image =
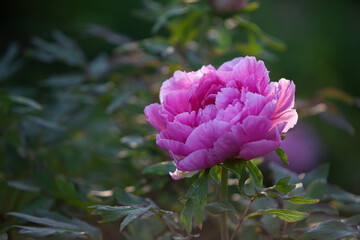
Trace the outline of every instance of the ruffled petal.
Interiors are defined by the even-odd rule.
[[[281,114],[281,115],[277,117],[272,119],[273,123],[274,126],[284,122],[286,122],[286,124],[283,130],[283,133],[285,133],[290,129],[296,125],[298,119],[298,115],[295,109],[289,109]]]
[[[270,81],[269,76],[269,72],[266,68],[263,61],[257,61],[255,57],[246,57],[240,61],[234,66],[233,71],[232,78],[238,82],[240,82],[242,87],[246,87],[252,92],[258,93],[262,93],[266,88],[269,81]]]
[[[187,139],[186,144],[188,147],[194,150],[207,149],[213,148],[214,144],[217,140],[220,137],[230,130],[230,124],[226,122],[214,120],[207,123],[205,123],[194,129]]]
[[[264,139],[262,140],[248,143],[242,146],[242,148],[240,152],[240,156],[245,159],[248,160],[261,156],[262,156],[270,152],[275,150],[280,147],[281,141],[277,141],[267,140]]]
[[[146,116],[147,121],[155,128],[160,132],[161,131],[166,129],[167,119],[161,113],[162,108],[159,104],[155,103],[154,104],[148,105],[144,110],[144,112]]]
[[[295,86],[293,82],[285,79],[280,79],[279,83],[278,81],[277,104],[276,109],[274,114],[274,118],[278,117],[280,115],[285,111],[294,107],[295,95]]]
[[[212,150],[202,149],[193,152],[182,160],[177,163],[177,168],[181,171],[193,171],[212,167],[223,161],[223,159],[218,158],[217,159]]]

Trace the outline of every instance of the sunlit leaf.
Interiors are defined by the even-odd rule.
[[[284,164],[287,165],[289,164],[287,156],[284,151],[283,149],[279,148],[275,150],[276,153],[281,159]]]
[[[308,198],[300,196],[296,196],[292,197],[288,199],[285,199],[288,201],[294,204],[300,205],[305,204],[311,204],[318,203],[319,201],[319,199]]]
[[[309,214],[307,213],[291,210],[273,209],[269,209],[267,210],[261,211],[249,214],[246,218],[249,218],[255,216],[267,214],[271,214],[275,215],[282,220],[286,221],[287,222],[295,222],[300,221],[306,218]]]

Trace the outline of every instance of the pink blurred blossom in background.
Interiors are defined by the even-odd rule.
[[[321,139],[312,127],[308,123],[300,121],[297,125],[286,134],[286,138],[282,142],[280,147],[284,150],[288,157],[289,162],[289,166],[284,166],[281,161],[279,156],[274,152],[269,153],[265,157],[266,162],[273,162],[279,164],[283,167],[287,168],[297,173],[304,172],[308,171],[315,167],[320,163],[324,156],[325,152],[324,145]]]

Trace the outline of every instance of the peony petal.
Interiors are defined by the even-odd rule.
[[[231,125],[229,123],[221,121],[215,120],[205,123],[201,125],[194,129],[192,133],[189,136],[186,142],[186,145],[190,148],[194,150],[207,149],[213,148],[214,144],[217,140],[220,137],[230,130]]]
[[[217,94],[215,104],[218,110],[219,109],[225,109],[229,106],[227,105],[233,105],[238,102],[239,102],[241,98],[241,94],[239,90],[234,88],[223,88],[220,90],[222,91]]]
[[[278,98],[277,105],[274,115],[274,119],[275,118],[282,114],[286,110],[294,107],[295,93],[295,86],[293,82],[285,79],[280,79],[278,85],[277,100]]]
[[[199,109],[196,119],[197,126],[208,122],[216,118],[218,112],[216,107],[214,106],[216,105],[208,105],[203,109]]]
[[[169,79],[164,82],[163,83],[160,89],[160,101],[162,104],[165,99],[166,95],[167,95],[171,92],[178,90],[189,90],[192,85],[194,80],[193,75],[195,74],[189,74],[185,72],[181,71],[175,71],[173,77]]]
[[[189,126],[182,124],[178,122],[170,122],[172,123],[168,123],[167,127],[168,128],[160,133],[160,137],[163,139],[169,139],[177,141],[184,143],[186,142],[186,140],[190,134],[193,130],[193,128]]]
[[[242,120],[246,117],[250,115],[259,115],[264,109],[264,108],[268,102],[267,102],[265,97],[259,94],[250,92],[247,92],[245,96],[246,99],[244,109],[243,107],[243,111]]]
[[[276,150],[279,146],[280,148],[281,141],[277,141],[267,140],[264,139],[262,140],[248,143],[242,146],[242,148],[240,152],[240,156],[245,159],[248,160],[261,156],[262,156],[270,152]]]
[[[235,66],[242,60],[245,58],[242,57],[237,57],[239,58],[235,58],[222,64],[218,69],[218,71],[232,71]]]
[[[188,146],[181,142],[169,139],[164,139],[159,135],[157,135],[156,138],[156,143],[159,147],[164,149],[168,151],[172,151],[174,155],[175,154],[178,155],[185,156],[191,153],[193,151]]]
[[[226,133],[222,136],[215,142],[214,147],[213,149],[216,156],[220,156],[225,159],[231,158],[236,156],[239,155],[240,149],[241,144],[239,140],[232,132],[227,132],[229,133]]]
[[[187,102],[188,91],[186,90],[178,90],[171,92],[166,95],[163,103],[163,107],[172,114],[175,115],[185,112],[190,112],[190,106],[188,100]]]
[[[224,161],[224,159],[215,157],[212,150],[202,149],[201,150],[195,151],[193,152],[182,160],[177,163],[177,168],[181,171],[193,171],[208,168],[210,168]]]
[[[296,125],[298,119],[298,115],[295,109],[289,109],[276,118],[272,119],[273,123],[274,127],[275,126],[281,123],[286,122],[286,126],[284,128],[283,133],[285,133],[290,129]]]
[[[155,103],[145,107],[144,112],[146,116],[147,121],[155,128],[160,132],[161,131],[166,129],[166,124],[167,122],[166,117],[164,117],[161,113],[162,108],[159,104]]]
[[[273,124],[272,121],[262,116],[247,116],[249,117],[245,118],[242,125],[244,130],[246,134],[246,142],[258,141],[259,140],[264,139],[266,135],[270,130]]]
[[[235,65],[233,69],[233,73],[232,77],[235,81],[240,82],[242,87],[248,87],[249,91],[257,93],[262,93],[266,88],[269,81],[270,81],[269,76],[269,72],[266,68],[263,61],[257,61],[255,57],[246,57],[240,61]]]
[[[196,121],[197,115],[195,111],[191,111],[193,112],[184,112],[179,114],[175,116],[174,121],[192,127],[196,126]]]
[[[193,110],[197,110],[206,106],[202,105],[207,96],[211,94],[215,94],[220,91],[221,88],[225,86],[225,84],[216,76],[215,72],[209,72],[205,74],[204,74],[197,84],[194,84],[190,90],[189,95],[189,101],[191,106]],[[208,103],[211,104],[211,102]]]

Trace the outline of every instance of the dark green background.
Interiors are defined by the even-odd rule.
[[[256,23],[266,32],[284,41],[287,45],[287,50],[283,52],[276,52],[277,60],[265,62],[271,73],[272,81],[283,77],[294,80],[297,85],[297,97],[312,97],[318,89],[331,86],[339,88],[355,96],[360,96],[360,68],[359,64],[360,46],[360,1],[310,0],[262,0],[260,9],[250,15],[252,20]],[[151,23],[145,22],[133,15],[133,10],[141,8],[141,1],[110,0],[96,1],[82,0],[68,1],[23,0],[15,1],[6,0],[1,2],[0,11],[0,49],[1,53],[13,41],[19,42],[23,50],[30,46],[30,37],[39,36],[49,40],[53,29],[59,29],[69,36],[74,37],[90,56],[104,50],[108,50],[108,46],[99,41],[91,40],[81,31],[86,23],[95,23],[104,25],[116,31],[127,35],[134,39],[142,39],[150,36]],[[360,193],[360,176],[358,172],[360,168],[360,112],[358,108],[340,103],[336,103],[341,109],[345,116],[355,128],[356,134],[352,136],[340,129],[325,123],[317,117],[309,118],[324,141],[327,151],[325,160],[331,163],[330,182],[335,183],[355,193]],[[38,78],[50,75],[52,69],[42,69],[34,68],[34,74],[28,74],[26,80],[22,76],[22,72],[17,74],[16,84],[28,83],[39,80]],[[24,67],[29,71],[29,65]]]

